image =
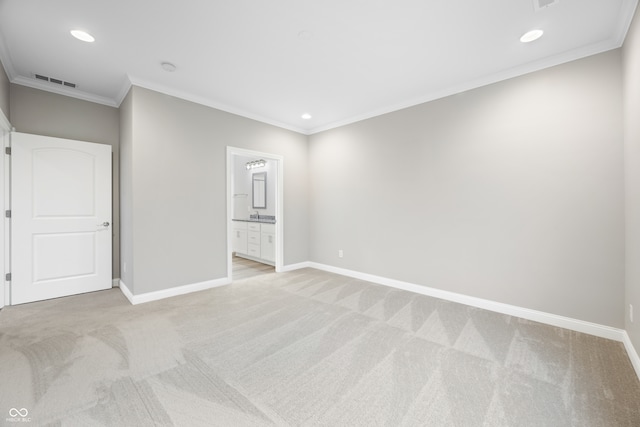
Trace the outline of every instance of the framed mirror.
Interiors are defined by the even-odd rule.
[[[266,209],[267,207],[266,194],[267,190],[266,188],[267,172],[261,172],[259,173],[254,173],[252,176],[252,207],[255,209]]]

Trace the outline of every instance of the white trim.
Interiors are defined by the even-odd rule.
[[[129,80],[132,85],[158,92],[184,100],[219,110],[239,116],[302,134],[307,134],[306,130],[292,125],[274,120],[239,108],[224,104],[208,98],[198,95],[179,90],[160,84],[154,83],[144,79],[129,75]]]
[[[118,107],[119,108],[129,92],[132,86],[131,80],[130,79],[128,75],[127,75],[122,86],[121,87],[117,95],[115,101]]]
[[[596,44],[576,49],[557,55],[544,58],[538,61],[525,64],[506,70],[490,74],[470,81],[466,81],[426,93],[412,99],[371,111],[359,114],[307,130],[306,134],[311,135],[362,121],[379,116],[423,104],[457,94],[486,86],[542,70],[574,61],[611,50],[619,48],[622,44],[616,40],[606,40]]]
[[[310,261],[310,267],[387,286],[420,294],[484,309],[530,320],[575,331],[622,342],[625,332],[624,330],[589,322],[516,306],[442,290],[392,279],[359,272],[317,263]]]
[[[632,364],[639,379],[640,379],[640,357],[638,353],[633,345],[627,332],[623,330],[623,342],[628,354],[630,360]]]
[[[287,272],[294,271],[300,269],[311,267],[311,263],[307,261],[308,262],[302,262],[300,263],[283,266],[281,272]]]
[[[615,36],[613,39],[615,43],[619,46],[623,45],[628,32],[634,17],[637,6],[637,0],[625,0],[622,5],[619,16],[621,17],[621,21],[620,21],[616,32],[614,32]]]
[[[110,98],[97,95],[77,89],[70,88],[53,83],[44,82],[39,80],[22,76],[18,76],[10,80],[12,83],[62,95],[112,107],[118,107],[116,101]]]
[[[171,288],[137,295],[134,295],[122,280],[119,281],[119,287],[123,294],[130,302],[133,305],[159,300],[172,297],[214,288],[230,284],[231,282],[228,277],[219,279],[190,284]]]
[[[116,278],[112,279],[112,288],[114,288],[119,287],[120,281],[120,279],[119,278]]]
[[[127,299],[131,304],[134,304],[134,297],[132,293],[126,285],[121,279],[119,282],[119,286],[118,286],[120,290]]]

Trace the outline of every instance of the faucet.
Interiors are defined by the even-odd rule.
[[[258,219],[259,221],[260,217],[259,212],[258,210],[254,211],[256,212],[256,219]]]

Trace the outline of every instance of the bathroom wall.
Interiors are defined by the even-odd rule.
[[[246,169],[246,162],[262,159],[258,157],[234,156],[234,180],[233,195],[234,211],[232,216],[236,219],[243,219],[248,218],[250,214],[255,214],[257,210],[260,215],[276,216],[276,198],[277,176],[277,161],[265,159],[266,163],[265,167],[251,170]],[[260,173],[267,172],[267,205],[266,209],[256,209],[252,207],[252,177],[254,173]]]

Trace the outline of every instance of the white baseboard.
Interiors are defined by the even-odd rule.
[[[120,279],[121,278],[115,278],[113,279],[112,280],[112,288],[114,288],[119,287]]]
[[[623,342],[626,349],[629,357],[637,375],[640,380],[640,357],[629,337],[627,332],[624,330],[623,337]]]
[[[129,301],[132,304],[134,304],[133,299],[134,297],[132,293],[127,286],[122,280],[119,280],[119,282],[118,286],[120,290],[123,294]]]
[[[119,281],[119,286],[124,296],[134,305],[159,300],[171,297],[209,289],[230,284],[232,282],[227,278],[218,279],[191,284],[137,295],[134,295],[122,280]]]
[[[401,281],[322,264],[309,261],[309,267],[371,282],[395,288],[467,305],[526,319],[600,337],[622,342],[626,333],[624,330],[562,316],[488,300]]]
[[[296,270],[309,267],[311,263],[307,261],[308,262],[305,262],[294,264],[287,265],[282,267],[281,272],[287,272]]]

